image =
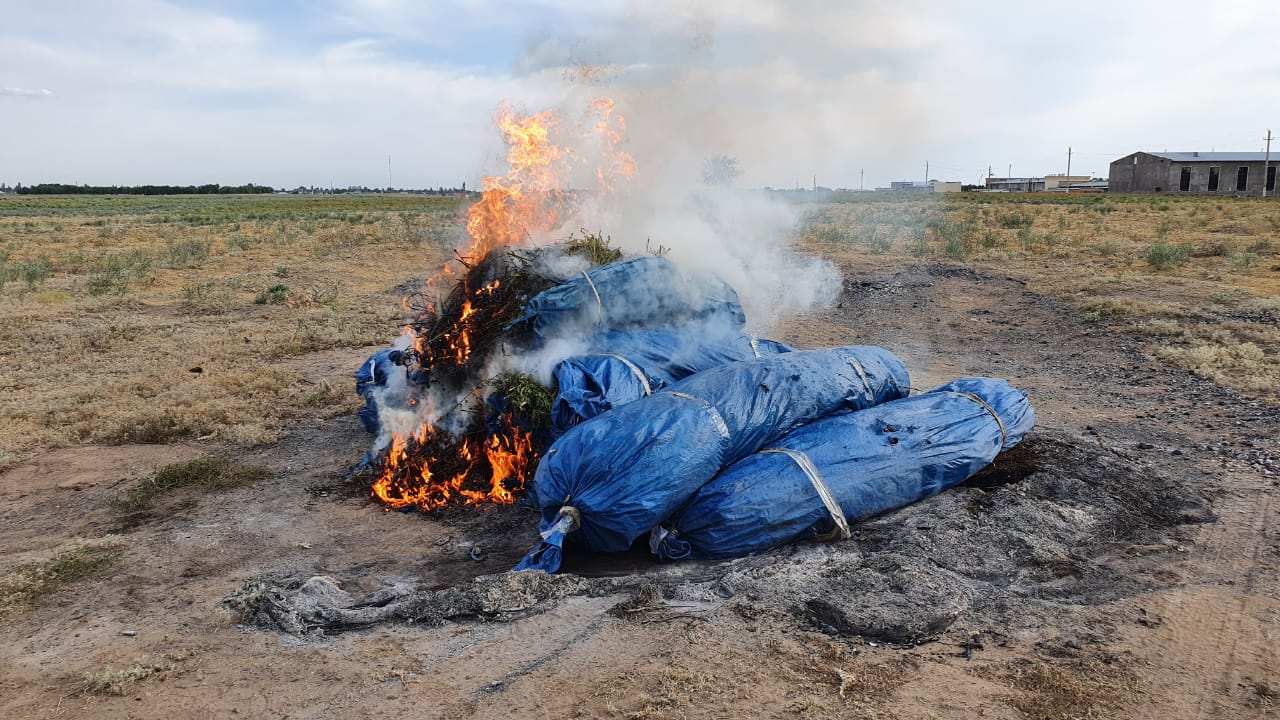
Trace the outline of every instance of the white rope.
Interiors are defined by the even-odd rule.
[[[652,391],[647,377],[640,369],[640,368],[624,357],[616,354],[609,354],[608,356],[616,359],[624,364],[634,375],[641,383],[643,387],[645,396],[651,395]]]
[[[710,403],[704,400],[682,392],[670,392],[669,394],[673,396],[701,403],[709,410],[713,420],[716,424],[719,434],[726,440],[730,438],[730,434],[727,425],[718,410]]]
[[[598,315],[597,326],[603,326],[604,322],[603,311],[603,307],[601,297],[594,283],[586,271],[582,271],[581,273],[588,283],[597,301]]]
[[[801,452],[785,448],[770,448],[759,452],[763,453],[778,453],[786,455],[793,460],[809,479],[836,525],[833,531],[817,538],[822,541],[845,540],[851,536],[851,530],[842,509],[827,485],[824,478],[807,455]]]
[[[1003,448],[1007,442],[1007,434],[1005,426],[999,414],[987,403],[977,395],[965,392],[958,392],[957,394],[973,401],[983,407],[996,421],[1001,435],[1001,448]]]
[[[860,378],[868,395],[868,399],[874,401],[876,396],[867,375],[859,361],[854,356],[848,359]]]

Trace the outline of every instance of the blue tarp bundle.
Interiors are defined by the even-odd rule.
[[[725,466],[748,455],[800,425],[838,411],[864,408],[906,396],[910,381],[903,362],[887,351],[870,345],[787,353],[770,358],[732,363],[700,372],[666,389],[579,424],[555,442],[540,462],[534,483],[544,541],[515,568],[557,571],[566,534],[591,551],[622,551],[667,518]]]
[[[544,341],[554,338],[580,336],[595,331],[644,327],[702,319],[717,318],[723,327],[739,330],[745,325],[745,316],[736,292],[725,281],[710,273],[684,272],[665,257],[645,256],[615,262],[590,269],[538,294],[529,300],[522,315],[511,323],[510,327],[527,323],[537,337]]]
[[[553,434],[559,436],[575,425],[608,410],[649,395],[696,373],[731,362],[773,356],[793,350],[786,345],[739,332],[725,333],[703,323],[688,326],[636,331],[610,331],[597,336],[590,342],[591,354],[570,357],[557,364],[553,371],[559,389],[551,411]]]
[[[365,405],[360,411],[358,416],[362,426],[369,434],[377,435],[381,427],[377,403],[373,395],[375,390],[386,387],[393,373],[405,373],[404,368],[400,365],[403,355],[402,351],[392,348],[388,348],[377,352],[370,356],[354,374],[357,394],[366,400]]]
[[[848,534],[825,504],[818,487],[823,485],[847,524],[924,499],[966,480],[992,461],[1001,450],[1013,447],[1034,426],[1034,413],[1025,393],[998,379],[963,378],[920,395],[863,410],[830,416],[794,430],[768,448],[732,464],[702,488],[650,538],[653,551],[665,559],[734,557],[763,551],[799,539]]]

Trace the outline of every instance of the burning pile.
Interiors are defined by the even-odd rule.
[[[653,554],[668,560],[747,554],[801,538],[849,538],[849,523],[934,494],[967,478],[1020,441],[1035,421],[1025,394],[998,380],[969,377],[909,399],[910,379],[903,361],[881,348],[857,346],[803,352],[744,333],[745,313],[734,289],[714,274],[687,272],[662,255],[625,257],[597,234],[539,247],[532,241],[555,232],[575,198],[562,181],[574,150],[554,143],[555,119],[548,113],[520,117],[506,109],[496,119],[509,146],[507,176],[486,178],[483,196],[467,212],[471,247],[404,307],[409,316],[397,346],[374,354],[357,373],[357,389],[368,403],[360,418],[379,437],[366,461],[378,466],[372,494],[392,508],[514,502],[533,476],[531,500],[542,512],[541,540],[517,568],[556,571],[567,538],[592,551],[624,551],[648,535]],[[590,109],[603,158],[595,193],[608,194],[635,166],[618,148],[624,123],[606,100]]]
[[[397,347],[376,354],[357,372],[357,389],[368,401],[362,416],[366,428],[380,436],[365,463],[378,466],[372,494],[394,509],[415,506],[427,510],[454,504],[511,503],[524,485],[545,440],[544,424],[528,403],[511,402],[511,389],[529,388],[533,384],[527,375],[501,374],[501,356],[531,351],[528,335],[511,326],[530,298],[563,278],[564,269],[551,267],[551,261],[568,254],[587,255],[609,249],[607,241],[589,236],[552,251],[530,248],[532,242],[554,230],[578,196],[565,188],[574,151],[555,140],[560,121],[548,111],[525,115],[503,106],[494,119],[508,146],[508,174],[484,178],[482,197],[468,209],[465,227],[471,243],[416,295],[405,300],[406,321]],[[633,173],[635,161],[619,148],[626,123],[607,98],[592,102],[582,123],[596,138],[601,164],[597,172],[597,195],[608,193]]]

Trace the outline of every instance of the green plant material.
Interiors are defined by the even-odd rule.
[[[1158,238],[1162,241],[1166,239],[1172,227],[1172,223],[1167,219],[1163,219],[1157,226],[1155,231]]]
[[[1031,229],[1030,225],[1019,227],[1018,234],[1019,243],[1023,250],[1028,252],[1032,251],[1040,239]]]
[[[285,302],[289,295],[289,289],[286,285],[277,283],[264,290],[254,298],[253,303],[258,305],[271,304],[281,304]]]
[[[1229,307],[1234,307],[1240,304],[1241,297],[1238,293],[1227,291],[1211,293],[1207,298],[1213,303]]]
[[[0,578],[0,618],[20,609],[41,601],[69,585],[81,580],[105,574],[115,566],[124,551],[118,543],[78,547],[58,555],[47,561],[23,564],[18,566]]]
[[[668,255],[672,249],[660,243],[655,247],[651,245],[650,239],[646,239],[646,252],[651,255],[661,257]]]
[[[16,266],[16,275],[27,284],[28,289],[33,289],[38,284],[51,277],[53,269],[50,259],[45,254],[33,259],[20,261]]]
[[[1260,238],[1252,243],[1246,248],[1246,252],[1258,254],[1267,254],[1271,252],[1273,246],[1269,238]],[[1270,218],[1273,225],[1276,223],[1276,218]],[[1280,227],[1276,229],[1280,232]]]
[[[1173,268],[1184,264],[1191,256],[1193,248],[1184,244],[1174,245],[1158,242],[1148,248],[1146,255],[1147,262],[1153,269],[1160,271]]]
[[[87,280],[88,293],[95,296],[110,293],[121,295],[127,293],[131,281],[153,278],[151,272],[154,259],[152,254],[142,249],[135,249],[123,254],[103,253],[93,260]]]
[[[1119,246],[1114,241],[1102,240],[1090,247],[1091,252],[1101,257],[1108,257],[1115,256],[1119,251]]]
[[[598,233],[592,234],[583,229],[581,237],[575,237],[572,233],[564,244],[564,253],[585,258],[595,267],[617,261],[623,257],[620,249],[611,247],[611,237],[605,237]]]
[[[218,314],[225,313],[231,309],[233,299],[231,289],[214,282],[205,283],[184,285],[182,289],[184,307],[189,311],[200,311]]]
[[[551,408],[556,394],[554,390],[540,384],[530,375],[522,373],[507,373],[495,377],[487,383],[495,392],[506,399],[515,415],[536,427],[549,427],[551,420]]]
[[[123,696],[134,684],[153,677],[162,677],[176,669],[176,664],[163,655],[155,660],[144,657],[137,660],[128,668],[120,670],[114,670],[109,667],[103,671],[95,674],[86,673],[82,679],[82,693],[91,695]]]
[[[122,515],[133,516],[144,514],[150,510],[158,500],[178,489],[201,492],[207,492],[243,486],[257,482],[267,477],[268,471],[262,467],[239,464],[222,457],[207,456],[193,460],[168,465],[111,500],[110,506]]]
[[[1259,259],[1257,254],[1249,252],[1241,252],[1239,253],[1232,253],[1227,259],[1228,264],[1236,271],[1245,271],[1254,267],[1258,264]]]
[[[228,251],[247,251],[255,245],[252,239],[243,235],[232,235],[226,240]]]
[[[285,265],[277,265],[274,272],[275,277],[281,278],[285,278],[289,277],[290,273],[290,268]]]
[[[208,240],[203,240],[196,238],[190,238],[186,240],[171,240],[167,242],[168,264],[171,268],[192,268],[197,267],[209,258],[212,243]]]
[[[1016,211],[998,212],[995,215],[996,222],[1002,228],[1009,229],[1028,228],[1033,225],[1035,217],[1033,213]]]

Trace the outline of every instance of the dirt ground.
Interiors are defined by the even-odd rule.
[[[1030,393],[1039,424],[1023,450],[967,485],[862,526],[855,538],[837,545],[799,547],[728,563],[659,567],[638,553],[614,559],[567,557],[568,575],[543,582],[502,574],[536,539],[537,514],[520,506],[425,515],[388,511],[347,491],[340,478],[368,446],[353,417],[304,421],[279,445],[240,454],[272,470],[270,479],[249,487],[168,502],[159,518],[126,527],[107,509],[107,498],[161,465],[221,449],[213,442],[59,449],[17,464],[0,475],[0,542],[8,564],[88,543],[119,548],[120,564],[111,576],[70,586],[32,609],[0,621],[0,716],[19,718],[303,718],[512,717],[1240,718],[1280,716],[1280,541],[1275,500],[1280,491],[1280,412],[1142,354],[1138,339],[1090,320],[1002,275],[935,263],[884,265],[851,253],[835,256],[847,278],[840,306],[782,323],[774,336],[804,348],[874,342],[903,357],[920,389],[963,375],[1002,376]],[[298,582],[327,575],[355,599],[386,591],[417,598],[415,610],[396,620],[339,632],[305,625],[297,636],[260,626],[222,604],[227,595],[260,609],[262,597],[240,590],[257,578],[286,601]],[[319,352],[291,362],[291,370],[341,386],[369,348]],[[121,696],[82,693],[84,675],[134,667],[151,668]]]

